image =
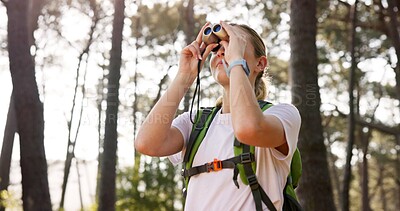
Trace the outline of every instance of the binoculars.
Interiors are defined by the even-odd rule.
[[[213,24],[215,25],[208,26],[204,29],[202,37],[202,41],[207,45],[215,43],[219,43],[222,40],[227,41],[229,40],[229,36],[228,35],[221,25],[222,24]],[[219,46],[211,50],[214,52],[218,50],[219,48]]]

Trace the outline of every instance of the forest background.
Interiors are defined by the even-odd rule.
[[[274,103],[293,103],[302,114],[302,126],[299,143],[303,158],[304,170],[298,193],[302,205],[308,210],[396,210],[400,205],[400,71],[399,0],[341,0],[319,1],[294,0],[290,1],[270,0],[210,1],[178,0],[174,1],[106,0],[0,0],[0,129],[4,129],[4,134],[0,134],[2,149],[0,161],[1,210],[39,209],[44,210],[111,210],[182,210],[180,166],[173,167],[166,158],[153,158],[134,152],[133,143],[140,124],[176,73],[180,50],[192,41],[203,24],[207,21],[214,23],[223,20],[247,24],[261,34],[268,48],[270,85],[268,100]],[[212,106],[221,92],[206,69],[201,76],[201,106]],[[179,113],[188,111],[193,94],[191,89],[182,103]]]

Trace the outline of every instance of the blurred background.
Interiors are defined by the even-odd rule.
[[[249,25],[261,35],[268,49],[270,83],[268,101],[275,103],[293,103],[302,114],[302,127],[299,139],[299,148],[303,158],[303,175],[297,192],[304,210],[398,210],[400,206],[400,68],[400,45],[399,0],[331,0],[327,1],[241,0],[200,1],[188,0],[114,0],[0,0],[0,131],[1,156],[0,163],[0,210],[31,210],[40,207],[44,210],[108,210],[111,206],[118,210],[182,210],[184,201],[181,192],[182,185],[179,166],[172,166],[166,158],[153,158],[136,153],[133,145],[137,131],[149,111],[176,74],[181,49],[194,40],[201,27],[206,21],[217,23],[221,20]],[[221,95],[220,88],[214,81],[206,64],[201,75],[201,106],[213,106],[216,99]],[[194,85],[183,100],[178,113],[189,111],[194,89]]]

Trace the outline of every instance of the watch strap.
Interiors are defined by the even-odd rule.
[[[231,69],[235,66],[240,65],[242,66],[244,71],[247,76],[249,76],[250,72],[248,68],[246,60],[242,59],[238,59],[240,60],[236,60],[230,63],[229,67],[227,67],[226,62],[223,60],[222,62],[224,66],[227,76],[230,77],[230,73]]]

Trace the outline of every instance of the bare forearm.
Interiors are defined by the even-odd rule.
[[[230,102],[232,117],[232,122],[236,137],[244,143],[255,146],[266,147],[276,147],[282,145],[284,142],[284,135],[283,128],[279,120],[275,117],[269,115],[265,116],[261,110],[256,99],[253,88],[243,70],[240,69],[242,67],[236,67],[240,70],[234,70],[237,72],[232,72],[230,80]]]
[[[232,69],[230,77],[230,107],[232,118],[233,126],[235,130],[242,126],[250,124],[252,125],[257,122],[260,121],[260,117],[262,117],[262,113],[257,102],[254,92],[253,88],[250,83],[244,71],[241,66],[237,66]]]
[[[171,129],[171,125],[174,118],[180,102],[194,80],[193,77],[186,75],[178,74],[174,80],[160,99],[153,108],[143,123],[136,138],[135,143],[136,148],[143,153],[148,154],[154,154],[153,151],[157,151],[159,148],[165,150],[169,150],[162,147],[166,144],[165,142],[168,138]],[[175,148],[180,144],[174,143],[170,143],[172,148]]]

